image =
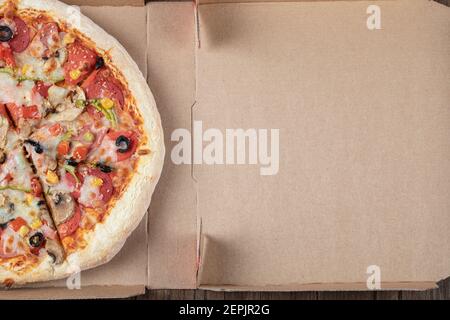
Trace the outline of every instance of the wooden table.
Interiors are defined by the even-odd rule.
[[[130,299],[145,300],[238,300],[331,300],[414,300],[418,299],[425,300],[450,300],[450,278],[439,283],[439,289],[424,291],[394,291],[366,292],[216,292],[201,290],[148,290],[146,294]]]
[[[184,300],[188,299],[199,300],[230,300],[234,299],[253,300],[261,300],[259,299],[274,300],[280,299],[287,300],[316,300],[339,299],[351,300],[355,299],[360,300],[405,300],[415,299],[438,300],[450,300],[450,278],[439,283],[439,289],[431,290],[421,292],[407,291],[371,292],[215,292],[200,290],[148,290],[146,294],[132,299],[159,300]],[[450,0],[434,0],[445,5],[450,6]]]

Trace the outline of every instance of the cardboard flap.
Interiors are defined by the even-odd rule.
[[[194,288],[196,284],[196,224],[197,214],[196,207],[197,203],[196,184],[192,177],[192,168],[188,165],[176,165],[171,158],[172,148],[179,137],[180,131],[191,131],[191,110],[195,102],[195,58],[194,54],[195,36],[195,28],[192,3],[187,2],[179,3],[155,3],[147,4],[148,12],[148,82],[153,93],[164,125],[166,144],[168,150],[162,175],[157,187],[150,207],[148,256],[149,288]]]
[[[428,1],[376,1],[381,10],[381,29],[369,30],[367,8],[374,2],[358,1],[334,1],[266,4],[224,4],[199,7],[199,27],[202,46],[196,50],[197,72],[197,90],[193,121],[199,121],[200,148],[216,161],[215,165],[200,164],[194,167],[198,193],[198,214],[202,220],[203,234],[213,240],[213,251],[201,259],[199,286],[212,288],[224,285],[260,288],[273,286],[286,288],[314,283],[350,285],[367,283],[370,267],[379,267],[381,283],[412,283],[421,289],[450,275],[450,142],[448,138],[450,125],[450,59],[450,21],[448,8]],[[264,139],[264,130],[279,129],[279,171],[274,175],[261,175],[261,154],[256,153],[256,164],[251,164],[249,152],[243,165],[227,165],[226,129],[250,129],[249,135],[258,142],[244,149],[248,152],[259,150],[261,138],[267,144],[272,138]],[[217,140],[216,149],[210,143]]]

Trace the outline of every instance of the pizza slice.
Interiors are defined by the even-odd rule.
[[[86,79],[91,72],[103,65],[102,60],[93,50],[87,47],[74,37],[72,33],[62,31],[59,26],[46,15],[40,15],[31,21],[25,21],[11,12],[0,19],[0,24],[15,30],[16,36],[12,36],[9,41],[2,41],[0,48],[0,90],[7,94],[0,95],[0,103],[6,104],[9,113],[22,137],[27,137],[40,123],[43,119],[49,116],[56,120],[74,118],[81,113],[83,107],[78,103],[79,108],[71,108],[75,102],[85,100],[84,93],[77,85]]]
[[[60,242],[57,232],[44,200],[41,185],[38,178],[33,172],[32,167],[26,158],[19,137],[11,126],[4,106],[0,104],[0,147],[2,155],[0,163],[0,280],[5,284],[22,281],[26,278],[30,279],[50,276],[57,265],[61,265],[65,259],[65,253]]]

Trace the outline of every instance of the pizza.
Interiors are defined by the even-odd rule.
[[[0,0],[0,283],[5,287],[66,277],[74,270],[84,270],[108,262],[120,249],[129,235],[137,226],[148,208],[153,191],[161,173],[164,156],[163,134],[159,115],[149,88],[137,66],[120,44],[89,19],[81,15],[79,25],[73,26],[69,21],[73,10],[57,0]]]

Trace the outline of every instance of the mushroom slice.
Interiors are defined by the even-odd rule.
[[[53,262],[56,264],[60,264],[64,262],[65,258],[65,254],[63,249],[61,245],[55,240],[50,239],[46,239],[45,249],[46,249],[49,255],[53,258]]]
[[[75,211],[75,202],[71,195],[67,193],[59,192],[55,192],[49,196],[48,204],[53,215],[54,223],[58,226],[70,219],[73,215]]]
[[[9,124],[7,119],[5,118],[0,116],[0,149],[2,149],[6,146],[7,140],[7,135],[9,128]]]
[[[84,111],[85,107],[85,103],[86,97],[84,92],[81,87],[77,86],[75,89],[70,92],[69,96],[64,99],[64,101],[59,101],[55,99],[55,103],[52,105],[55,106],[55,111],[47,116],[47,119],[52,122],[58,122],[67,121],[69,122],[74,120]],[[52,86],[49,90],[49,99],[50,97],[50,91],[53,87],[57,88],[56,91],[60,90],[58,86]],[[63,95],[61,93],[60,99]],[[66,95],[69,93],[63,93]],[[66,88],[62,90],[67,90]],[[56,100],[58,102],[56,105]]]
[[[60,104],[56,109],[56,112],[54,113],[49,114],[47,118],[50,122],[60,122],[67,121],[69,122],[74,120],[84,111],[84,107],[82,108],[77,107],[74,103],[71,102],[67,99],[64,103]]]
[[[10,201],[8,196],[3,194],[0,194],[0,224],[5,224],[13,218],[14,208],[14,206]]]

